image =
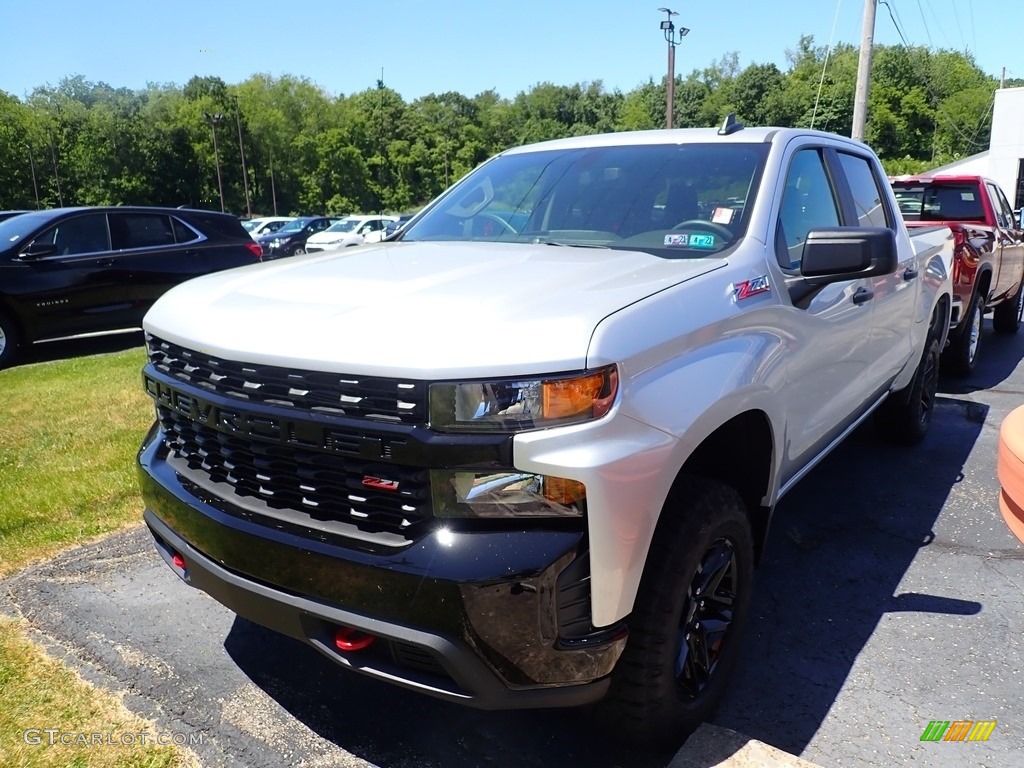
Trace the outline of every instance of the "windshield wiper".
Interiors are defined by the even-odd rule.
[[[611,249],[611,245],[590,243],[570,242],[564,242],[537,237],[530,241],[533,244],[539,244],[551,246],[564,247]]]

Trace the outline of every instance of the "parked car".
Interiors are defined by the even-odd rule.
[[[447,700],[487,708],[576,706],[602,700],[611,722],[645,744],[677,742],[710,715],[724,694],[751,603],[755,558],[765,544],[775,504],[872,413],[895,440],[920,442],[931,422],[951,300],[952,233],[943,226],[907,233],[881,165],[869,147],[844,137],[800,129],[745,128],[730,120],[723,127],[581,136],[508,150],[477,167],[390,240],[346,253],[201,278],[163,298],[145,318],[149,359],[142,376],[158,418],[137,456],[146,519],[159,553],[173,573],[249,619],[296,638],[348,669]]]
[[[992,309],[994,331],[1015,334],[1019,328],[1024,293],[1024,232],[1004,193],[994,181],[980,176],[924,176],[890,178],[903,217],[908,227],[917,228],[938,225],[948,226],[953,232],[955,243],[953,278],[955,292],[950,343],[944,354],[944,367],[957,375],[967,375],[974,369],[982,344],[983,315]]]
[[[157,298],[174,285],[199,275],[254,263],[262,259],[260,250],[233,216],[206,211],[118,206],[94,208],[67,208],[29,212],[0,222],[0,367],[8,365],[21,345],[54,339],[141,327],[142,317]]]
[[[271,259],[302,254],[306,252],[305,247],[309,237],[330,227],[335,222],[331,217],[298,217],[287,223],[274,233],[259,237],[257,241],[262,248],[263,258]]]
[[[310,236],[305,247],[306,252],[314,252],[359,245],[365,242],[376,242],[380,240],[385,227],[389,223],[395,221],[396,217],[390,216],[368,215],[356,215],[343,218],[324,231]]]
[[[25,210],[8,210],[4,211],[0,211],[0,222],[5,220],[22,214],[32,212]]]
[[[241,222],[243,227],[255,240],[264,235],[273,234],[286,224],[294,220],[294,217],[263,217]]]

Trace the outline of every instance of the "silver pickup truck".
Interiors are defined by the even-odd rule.
[[[750,606],[753,570],[777,501],[870,414],[897,440],[917,442],[928,429],[951,308],[951,233],[941,226],[909,236],[878,160],[867,146],[827,133],[790,129],[748,129],[728,120],[721,129],[660,131],[579,137],[508,150],[475,169],[384,243],[266,264],[197,279],[168,292],[148,313],[145,387],[156,403],[156,420],[138,455],[145,516],[159,551],[176,574],[244,617],[308,643],[348,669],[442,698],[485,708],[568,706],[596,702],[628,736],[670,744],[694,729],[721,700]]]

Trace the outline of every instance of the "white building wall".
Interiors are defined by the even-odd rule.
[[[1020,162],[1024,157],[1024,88],[1012,88],[996,90],[989,154],[989,170],[987,175],[997,182],[1006,194],[1011,204],[1018,207],[1022,201],[1017,201],[1018,181],[1018,173]]]

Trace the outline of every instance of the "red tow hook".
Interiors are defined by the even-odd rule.
[[[182,570],[186,570],[186,563],[184,559],[179,553],[174,553],[171,559],[174,566]]]
[[[335,645],[340,651],[347,652],[352,652],[362,650],[366,648],[373,643],[376,638],[372,635],[350,627],[338,627],[335,634]]]

